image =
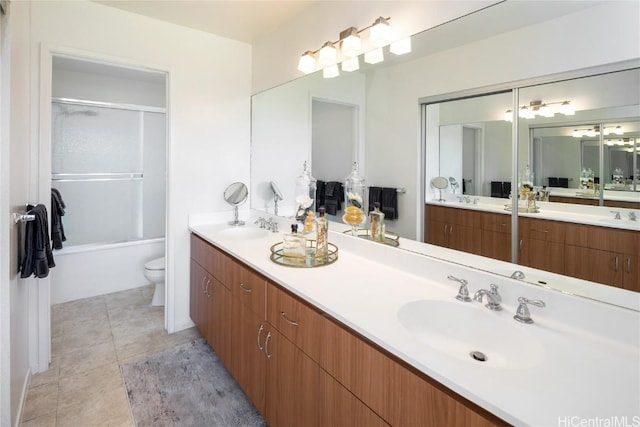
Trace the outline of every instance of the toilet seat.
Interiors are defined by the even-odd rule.
[[[161,257],[150,261],[145,264],[145,270],[165,270],[165,257]]]

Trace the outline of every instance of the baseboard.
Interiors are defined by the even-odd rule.
[[[182,321],[174,323],[174,330],[170,331],[167,332],[172,333],[173,333],[181,331],[192,327],[195,326],[195,325],[191,319],[182,320]]]
[[[14,427],[19,427],[22,423],[22,419],[23,415],[31,379],[31,369],[29,366],[24,380],[23,387],[17,412],[15,420]]]

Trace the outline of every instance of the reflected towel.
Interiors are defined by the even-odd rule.
[[[374,208],[374,203],[377,202],[381,204],[382,206],[382,188],[380,187],[369,187],[369,194],[368,201],[369,211],[372,211]]]
[[[62,216],[64,216],[66,206],[59,191],[53,187],[51,190],[51,239],[53,243],[53,249],[62,249],[62,242],[67,240],[66,239],[62,222]]]
[[[385,215],[385,219],[393,220],[398,219],[398,211],[397,196],[397,192],[395,188],[382,188],[381,195],[381,210]]]

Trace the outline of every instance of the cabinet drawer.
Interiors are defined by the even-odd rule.
[[[547,220],[535,219],[533,218],[519,217],[519,230],[520,236],[529,238],[553,242],[564,243],[565,239],[565,223]]]
[[[196,235],[191,234],[191,257],[199,264],[210,274],[218,280],[229,289],[232,279],[234,262],[231,257],[208,242]]]
[[[265,288],[266,282],[264,278],[250,268],[239,262],[236,262],[233,270],[232,291],[233,297],[242,304],[246,306],[262,319],[266,319],[266,290]]]
[[[487,213],[483,213],[481,217],[481,228],[484,230],[500,232],[505,233],[511,233],[511,217],[509,214]]]
[[[566,224],[566,234],[565,241],[567,245],[571,245],[588,248],[609,251],[633,254],[640,254],[640,232],[629,230],[624,230],[607,227],[594,226],[575,224]]]
[[[454,224],[472,227],[480,227],[480,219],[481,213],[476,211],[462,208],[427,205],[426,216],[426,221],[437,221],[444,222],[448,224]]]
[[[311,358],[315,361],[319,361],[320,343],[320,329],[322,325],[322,315],[297,298],[291,295],[274,284],[267,282],[267,321],[276,328],[279,332],[290,340]]]

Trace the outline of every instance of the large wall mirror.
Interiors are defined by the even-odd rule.
[[[480,81],[476,86],[490,85],[490,91],[472,90],[473,94],[464,98],[446,96],[446,71],[437,70],[438,64],[425,59],[466,46],[482,37],[490,37],[572,13],[591,6],[583,2],[548,2],[543,9],[535,2],[507,2],[498,4],[413,36],[413,53],[409,56],[384,58],[386,63],[363,67],[357,72],[343,72],[338,78],[326,79],[317,72],[254,95],[252,99],[251,183],[250,188],[251,207],[268,214],[274,214],[272,181],[281,189],[283,200],[279,201],[279,215],[293,216],[295,183],[306,161],[315,177],[322,180],[348,176],[349,171],[343,166],[356,160],[368,185],[406,187],[407,193],[398,196],[400,218],[386,226],[405,240],[422,240],[424,223],[424,201],[439,195],[430,185],[431,178],[443,175],[449,183],[443,193],[493,200],[502,205],[508,204],[515,176],[528,165],[536,180],[535,186],[552,187],[554,197],[572,197],[575,202],[584,200],[572,186],[577,185],[583,168],[598,174],[603,197],[588,199],[597,204],[619,197],[637,197],[637,180],[629,179],[638,164],[637,146],[630,155],[632,131],[639,120],[637,93],[639,75],[637,69],[625,74],[603,74],[593,77],[538,84],[508,85],[494,79],[494,74],[512,76],[508,73],[492,73],[471,81]],[[505,120],[505,111],[513,109],[515,89],[522,104],[540,100],[547,103],[569,100],[576,108],[576,115],[518,119],[518,146],[513,143],[514,122]],[[334,142],[333,136],[314,128],[314,112],[332,105],[343,107],[341,118],[350,117],[341,127],[351,137],[348,142],[333,145],[320,142],[323,136]],[[599,136],[568,137],[566,133],[584,128],[622,126],[624,147]],[[613,186],[607,176],[615,174],[616,163],[622,163],[625,187]],[[420,101],[429,96],[440,99],[431,111],[421,110]],[[437,138],[423,149],[418,148],[426,134]],[[334,156],[349,157],[341,167]],[[426,117],[426,130],[421,127],[422,117]],[[485,46],[495,46],[493,37]],[[501,81],[514,81],[513,76]],[[463,53],[472,54],[471,47]],[[526,53],[526,47],[517,47]]]

